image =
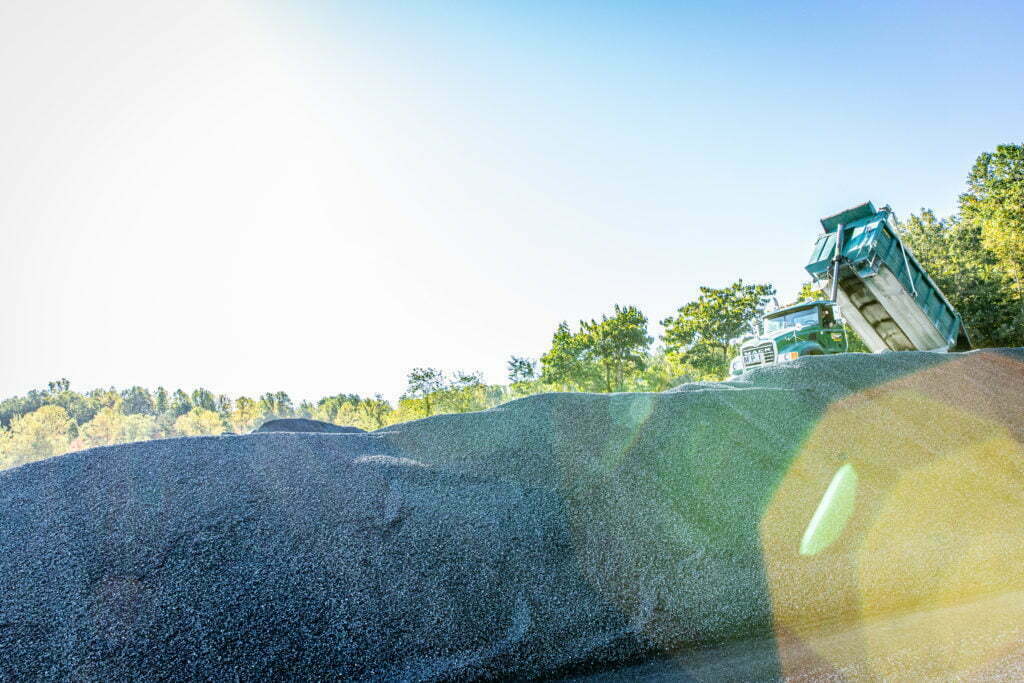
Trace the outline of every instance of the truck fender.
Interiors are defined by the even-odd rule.
[[[808,342],[803,342],[787,347],[785,351],[789,352],[794,351],[798,352],[800,357],[811,355],[824,355],[825,351],[821,345],[815,342],[807,341]]]

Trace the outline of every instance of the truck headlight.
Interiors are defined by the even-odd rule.
[[[742,356],[736,356],[731,362],[730,367],[730,371],[733,375],[743,371],[744,367]]]
[[[799,353],[795,351],[780,353],[777,358],[777,362],[786,362],[794,360],[799,357]]]

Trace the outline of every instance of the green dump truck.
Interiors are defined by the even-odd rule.
[[[821,220],[824,232],[818,237],[806,269],[815,284],[832,294],[830,300],[809,301],[778,309],[765,315],[758,336],[742,341],[739,355],[731,362],[731,374],[738,374],[749,368],[793,360],[802,356],[845,352],[849,349],[844,320],[872,352],[916,350],[941,351],[970,349],[970,343],[959,315],[898,236],[890,207],[878,210],[870,201]]]

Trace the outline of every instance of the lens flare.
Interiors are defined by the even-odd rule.
[[[763,515],[760,532],[780,661],[785,677],[832,672],[838,675],[890,679],[907,675],[942,678],[984,677],[999,670],[1001,660],[1024,647],[1024,549],[1019,542],[1024,510],[1024,412],[1014,400],[1024,379],[1024,365],[996,352],[968,355],[851,395],[829,406],[796,455]]]
[[[830,483],[806,529],[800,544],[799,555],[815,555],[831,545],[842,532],[853,512],[857,485],[857,474],[852,464],[847,463],[838,470]]]

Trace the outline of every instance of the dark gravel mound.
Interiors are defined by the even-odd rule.
[[[562,501],[553,492],[469,476],[402,457],[379,435],[270,433],[241,436],[177,439],[90,450],[0,474],[0,508],[6,510],[0,536],[0,676],[98,680],[352,677],[399,680],[486,676],[505,671],[535,676],[586,660],[617,661],[640,652],[622,615],[589,587],[576,567]]]
[[[366,433],[363,429],[353,426],[343,426],[318,420],[299,418],[282,418],[267,421],[253,432],[293,432],[316,433]]]
[[[0,677],[90,680],[347,678],[409,680],[552,677],[765,679],[785,675],[883,677],[947,674],[1001,674],[1024,661],[1004,638],[1012,627],[988,633],[985,619],[958,615],[956,648],[927,622],[920,627],[931,637],[899,639],[896,651],[881,649],[858,610],[871,605],[870,589],[898,579],[913,589],[891,589],[893,614],[929,614],[931,595],[996,596],[1023,591],[1019,531],[997,525],[1024,515],[1024,467],[1003,461],[1024,453],[1024,350],[964,354],[897,354],[811,358],[723,383],[688,385],[665,394],[547,394],[524,399],[481,413],[431,418],[372,433],[264,433],[137,443],[76,453],[0,472]],[[811,558],[798,555],[799,537],[838,464],[851,462],[858,468],[857,512],[829,550]],[[997,478],[1011,488],[985,490],[978,503],[947,495],[931,503],[927,477],[913,490],[923,518],[892,524],[887,506],[898,498],[909,467],[976,487]],[[931,589],[933,566],[969,546],[971,562],[1001,571],[957,573],[964,583]],[[971,650],[970,643],[992,643],[1000,663]],[[955,519],[926,534],[914,526],[942,516]],[[873,521],[881,518],[889,534],[879,546]],[[883,579],[870,574],[876,560],[886,567]],[[961,461],[965,471],[942,469]]]

